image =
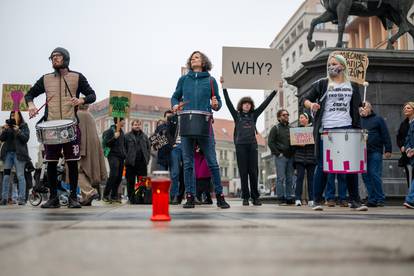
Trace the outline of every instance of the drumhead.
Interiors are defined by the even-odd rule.
[[[37,127],[44,128],[49,128],[65,126],[69,126],[75,123],[73,120],[68,120],[64,119],[66,120],[56,120],[46,121],[38,124]]]
[[[186,111],[182,111],[178,113],[179,117],[181,115],[194,114],[198,114],[207,116],[211,116],[212,114],[212,113],[204,111],[196,110],[184,110]]]

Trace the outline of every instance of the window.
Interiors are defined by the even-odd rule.
[[[226,166],[224,169],[224,177],[228,177],[228,169]]]
[[[223,160],[223,150],[220,150],[220,160]]]
[[[300,44],[299,47],[299,56],[300,58],[303,54],[303,44]]]
[[[233,153],[233,160],[236,160],[237,158],[235,150]]]
[[[293,40],[295,40],[296,36],[296,31],[294,30],[291,34],[292,41]]]
[[[149,135],[150,130],[150,126],[148,122],[144,122],[143,127],[143,132],[147,135]]]
[[[227,157],[227,150],[225,150],[224,153],[224,160],[228,160]]]
[[[238,178],[238,170],[235,166],[233,169],[233,176],[234,178]]]
[[[279,52],[280,50],[283,54],[284,49],[283,46],[280,46],[279,48]]]
[[[287,70],[289,67],[289,58],[286,58],[285,62],[286,68]]]
[[[299,33],[301,31],[303,30],[303,25],[304,27],[303,22],[303,21],[299,23],[297,28]]]
[[[292,54],[292,64],[294,64],[296,60],[296,54],[295,50]]]

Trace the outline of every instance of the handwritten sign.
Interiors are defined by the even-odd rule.
[[[167,138],[165,135],[158,133],[154,133],[154,134],[149,137],[149,138],[151,145],[154,149],[154,150],[158,150],[169,143]]]
[[[301,145],[314,144],[313,129],[313,127],[299,127],[295,128],[290,128],[290,141],[291,145]]]
[[[330,54],[332,55],[330,56],[339,54],[343,56],[347,60],[347,64],[349,69],[349,73],[351,81],[358,83],[362,85],[364,84],[366,78],[366,74],[369,63],[368,55],[365,53],[349,51],[336,51]]]
[[[115,118],[125,118],[129,117],[130,113],[131,93],[132,92],[120,91],[115,91],[111,90],[110,92],[109,103],[109,115]]]
[[[21,111],[27,111],[28,108],[23,98],[24,97],[15,97],[15,95],[19,95],[24,96],[30,90],[31,86],[32,85],[24,84],[3,84],[2,95],[2,105],[1,110],[4,111],[12,111],[17,109]],[[15,103],[16,99],[18,100],[18,103]],[[18,107],[16,107],[16,104],[18,104]]]
[[[222,75],[224,80],[223,87],[228,88],[251,89],[272,90],[277,88],[277,84],[281,79],[281,55],[280,51],[276,49],[258,48],[227,47],[223,47],[223,52]]]

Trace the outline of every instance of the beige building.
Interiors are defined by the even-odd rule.
[[[309,51],[306,38],[309,30],[312,19],[322,14],[325,10],[322,6],[319,0],[306,0],[303,3],[273,40],[269,47],[279,49],[282,53],[282,78],[291,76],[302,67],[302,62],[310,60],[322,49],[328,47],[335,47],[337,40],[337,26],[330,23],[326,23],[316,26],[313,38],[316,44],[315,49],[311,52]],[[290,115],[290,123],[296,124],[298,117],[298,100],[296,96],[297,89],[293,86],[289,85],[284,81],[283,93],[278,94],[269,106],[265,112],[265,130],[262,136],[267,137],[271,129],[277,122],[276,112],[282,108],[287,109]],[[267,180],[265,185],[269,187],[274,183],[275,177],[275,167],[272,156],[268,147],[265,153],[261,155],[265,162],[265,166],[262,172]],[[271,91],[266,91],[265,96],[269,95]],[[345,34],[344,41],[348,40]]]
[[[216,142],[216,152],[221,174],[224,193],[227,194],[230,180],[239,178],[236,158],[235,147],[233,141],[234,121],[216,118],[213,125]],[[131,128],[130,123],[134,118],[142,120],[143,130],[148,136],[154,133],[158,120],[163,118],[164,111],[170,109],[170,98],[145,95],[133,93],[131,99],[132,104],[130,118],[126,120],[125,132],[129,132]],[[99,136],[101,137],[102,133],[113,124],[113,119],[108,114],[108,98],[94,104],[90,107],[90,111],[95,118]],[[264,152],[265,140],[258,134],[259,151],[259,155]],[[263,165],[259,164],[259,172],[261,172]],[[262,182],[263,177],[261,174],[258,180]]]
[[[352,17],[346,27],[345,32],[348,33],[349,41],[349,48],[363,48],[386,49],[388,37],[394,34],[398,31],[397,27],[394,25],[393,29],[390,31],[385,30],[380,20],[376,17]],[[407,33],[398,39],[396,43],[394,44],[394,48],[398,50],[414,50],[413,42],[413,38]],[[414,13],[411,18],[411,22],[413,22]]]

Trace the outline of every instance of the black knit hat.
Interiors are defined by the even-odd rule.
[[[64,68],[68,68],[70,60],[70,56],[69,51],[62,47],[56,47],[52,52],[49,58],[52,58],[53,53],[58,53],[62,54],[64,62],[63,61],[63,66]]]

